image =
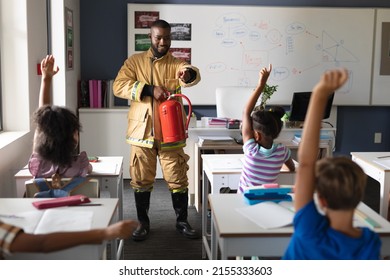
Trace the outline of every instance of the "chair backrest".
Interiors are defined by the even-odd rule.
[[[83,183],[78,187],[76,187],[72,190],[70,191],[70,195],[76,195],[81,194],[91,198],[98,198],[100,197],[100,193],[99,182],[97,179],[89,179],[89,180]],[[34,179],[31,179],[25,182],[25,184],[26,192],[25,197],[29,198],[33,198],[36,193],[40,192],[40,190],[36,183],[35,184]],[[72,179],[70,178],[62,178],[61,180],[63,184],[63,185],[70,181]],[[49,179],[45,179],[48,184],[52,184],[52,179],[47,178]]]

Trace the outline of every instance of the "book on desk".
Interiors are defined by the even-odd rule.
[[[199,136],[198,138],[198,142],[199,146],[216,145],[228,145],[237,143],[233,140],[235,139],[229,136]]]
[[[327,135],[320,135],[320,144],[326,144],[328,145],[331,140],[331,137]],[[293,143],[298,144],[300,143],[302,138],[302,134],[300,133],[296,133],[295,132],[294,137],[292,140]]]

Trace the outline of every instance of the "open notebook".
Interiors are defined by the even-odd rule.
[[[79,231],[90,230],[92,225],[93,213],[92,211],[84,211],[56,209],[48,209],[43,211],[30,211],[19,213],[15,215],[11,214],[1,214],[0,219],[5,223],[11,224],[18,227],[23,228],[26,233],[43,234],[62,231]]]

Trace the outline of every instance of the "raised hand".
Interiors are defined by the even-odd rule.
[[[265,86],[263,85],[265,85],[272,70],[272,63],[271,65],[270,63],[268,68],[265,67],[260,70],[259,77],[259,85]]]
[[[59,70],[59,66],[55,66],[55,60],[53,55],[47,55],[41,62],[41,70],[43,77],[47,77],[50,78],[57,74]]]

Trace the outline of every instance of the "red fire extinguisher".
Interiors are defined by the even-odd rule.
[[[162,131],[163,141],[165,143],[177,142],[183,140],[184,140],[189,136],[187,131],[192,113],[192,106],[190,100],[185,95],[181,94],[173,94],[169,95],[168,99],[160,104],[159,111]],[[189,108],[187,119],[185,125],[184,123],[185,113],[182,104],[178,101],[173,98],[175,97],[180,97],[184,98],[188,102]]]

